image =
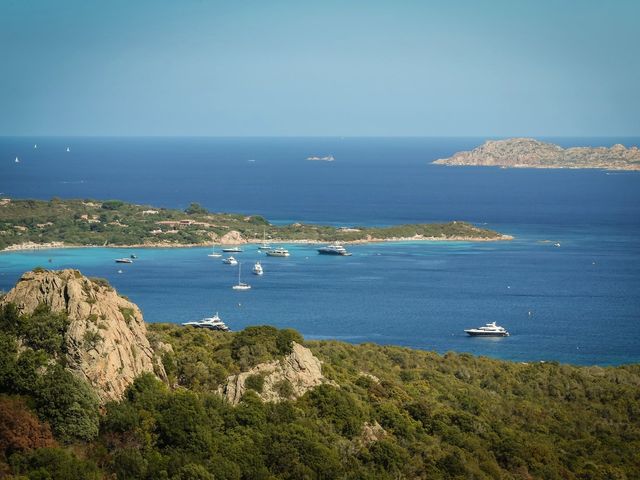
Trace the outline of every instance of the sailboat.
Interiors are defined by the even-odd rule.
[[[70,152],[70,147],[67,147],[66,150],[66,152]]]
[[[215,252],[215,245],[216,244],[212,245],[212,251],[209,255],[208,253],[208,257],[211,257],[218,258],[222,256],[222,254],[218,253]]]
[[[37,149],[38,148],[36,143],[35,145],[34,143],[34,149]]]
[[[262,244],[257,248],[260,250],[271,250],[273,247],[266,242],[266,229],[263,229],[263,240]]]
[[[15,163],[20,163],[20,161],[18,157],[15,158]]]
[[[238,263],[238,284],[231,287],[235,290],[247,290],[251,289],[251,286],[245,283],[241,282],[241,263]]]

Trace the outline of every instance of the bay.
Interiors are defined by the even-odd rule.
[[[254,285],[250,292],[232,291],[238,271],[206,256],[207,249],[138,249],[134,265],[117,266],[112,260],[126,253],[119,249],[68,249],[0,254],[0,289],[10,289],[23,271],[39,266],[50,268],[80,268],[85,274],[108,278],[118,290],[142,307],[147,321],[182,322],[217,312],[235,330],[254,323],[296,328],[308,338],[332,338],[353,342],[373,342],[436,350],[467,352],[518,361],[553,360],[571,363],[609,365],[640,361],[640,344],[636,334],[640,316],[640,174],[591,170],[505,170],[486,168],[452,168],[433,166],[428,162],[480,144],[480,139],[460,138],[345,138],[242,139],[238,138],[4,138],[0,140],[0,193],[14,198],[111,198],[181,209],[196,200],[211,210],[262,214],[273,222],[305,221],[347,225],[384,225],[416,222],[466,220],[516,236],[515,241],[490,243],[408,242],[351,246],[352,258],[320,257],[311,245],[288,245],[293,255],[286,259],[265,258],[251,245],[239,257],[243,264],[244,280]],[[496,320],[513,334],[503,339],[468,338],[462,330]],[[638,144],[638,139],[552,139],[562,145]],[[263,278],[250,276],[250,266],[260,258],[266,270]],[[336,162],[308,162],[306,156],[334,154]]]

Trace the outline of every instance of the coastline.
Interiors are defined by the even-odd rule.
[[[215,245],[254,245],[261,244],[263,240],[248,240],[238,243],[225,243],[213,242],[186,244],[166,243],[129,244],[125,245],[77,245],[60,242],[39,243],[29,242],[11,245],[1,250],[0,253],[6,253],[22,251],[29,251],[74,248],[119,248],[123,249],[142,248],[200,248]],[[426,237],[419,235],[408,237],[400,237],[380,238],[370,237],[363,239],[339,242],[343,244],[358,245],[362,244],[379,243],[409,242],[413,241],[422,242],[482,242],[511,241],[515,237],[503,234],[497,237],[462,237],[458,236],[448,237]],[[321,245],[331,242],[326,242],[308,239],[289,240],[283,239],[270,239],[269,244],[300,244]]]

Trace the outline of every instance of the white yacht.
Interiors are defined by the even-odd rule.
[[[251,289],[251,285],[241,282],[241,264],[238,264],[238,284],[231,287],[235,290],[247,290]]]
[[[280,257],[286,257],[290,256],[290,255],[289,251],[281,247],[280,247],[269,250],[268,249],[265,253],[269,256]]]
[[[205,318],[199,321],[195,321],[185,322],[181,324],[184,326],[192,326],[198,328],[205,328],[215,330],[225,331],[225,332],[230,330],[228,326],[222,321],[217,313],[212,317]]]
[[[238,263],[236,259],[232,256],[230,256],[222,260],[222,263],[229,265],[237,265]]]
[[[218,253],[216,253],[215,249],[215,245],[212,245],[212,252],[206,256],[216,258],[218,258],[222,256],[222,254]]]
[[[66,152],[70,152],[70,147],[67,147],[66,150]]]
[[[133,260],[129,258],[124,257],[122,258],[115,259],[116,264],[117,263],[132,264],[133,262]]]
[[[18,157],[15,158],[15,163],[20,163],[20,161]]]
[[[263,269],[260,262],[256,262],[252,270],[252,273],[256,275],[263,275]]]
[[[329,255],[350,256],[353,255],[347,251],[342,245],[336,244],[331,244],[318,249],[319,254]]]
[[[227,247],[229,248],[224,248],[223,247],[222,252],[229,253],[241,253],[243,250],[241,248],[237,247]]]
[[[473,336],[495,336],[502,337],[509,336],[508,331],[504,327],[496,325],[496,321],[488,323],[484,326],[477,328],[468,329],[464,330],[468,335]]]

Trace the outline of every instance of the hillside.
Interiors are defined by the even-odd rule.
[[[72,246],[187,246],[196,245],[258,243],[266,236],[271,242],[303,241],[316,242],[345,242],[380,241],[396,239],[506,240],[510,237],[463,222],[454,222],[439,224],[402,225],[383,228],[356,227],[344,228],[296,223],[282,226],[272,225],[262,217],[208,212],[197,204],[193,204],[184,211],[129,204],[119,201],[66,200],[54,199],[50,201],[0,199],[0,249]]]
[[[65,359],[70,322],[83,321],[55,301],[20,315],[14,306],[31,302],[17,292],[29,293],[19,283],[0,311],[0,477],[43,479],[304,479],[338,478],[361,479],[431,478],[440,479],[634,479],[640,470],[640,365],[610,368],[565,366],[554,362],[512,363],[453,353],[444,354],[371,344],[355,345],[332,341],[305,342],[297,332],[260,326],[233,333],[204,331],[166,324],[149,324],[147,334],[151,350],[160,358],[167,377],[149,372],[137,376],[118,398],[101,406],[95,394],[97,386],[83,380]],[[25,283],[60,277],[66,272],[38,272],[25,275]],[[104,309],[102,297],[95,297],[95,308]]]
[[[453,166],[497,166],[505,168],[588,168],[618,170],[640,170],[640,150],[635,146],[627,148],[619,144],[609,147],[574,147],[565,149],[557,145],[527,138],[514,138],[506,140],[488,141],[471,151],[458,152],[449,158],[436,160],[434,164]]]

